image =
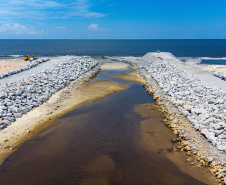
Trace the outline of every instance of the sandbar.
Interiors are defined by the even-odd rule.
[[[125,63],[117,62],[112,63],[108,62],[110,63],[105,63],[101,66],[101,70],[126,70],[130,65]]]
[[[147,84],[146,83],[145,79],[139,75],[140,74],[136,71],[138,70],[133,69],[135,70],[127,71],[122,71],[121,74],[115,75],[108,75],[108,76],[120,79],[121,80],[129,81],[143,85]]]

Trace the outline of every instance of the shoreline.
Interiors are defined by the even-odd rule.
[[[84,79],[84,82],[80,79],[76,79],[76,80],[72,82],[67,86],[56,93],[46,102],[33,110],[22,116],[22,118],[19,118],[9,126],[6,128],[0,131],[1,138],[0,139],[1,146],[0,151],[0,165],[2,164],[7,157],[17,150],[18,146],[19,147],[25,142],[33,137],[45,127],[51,124],[51,122],[59,116],[60,116],[60,112],[56,112],[57,108],[58,110],[59,105],[57,105],[53,108],[49,110],[48,109],[49,104],[53,104],[59,101],[59,102],[62,101],[60,95],[65,92],[71,87],[69,86],[73,86],[77,84],[77,87],[81,86],[85,81]],[[29,125],[29,119],[31,119],[36,113],[39,113],[38,117],[34,118],[34,121],[32,118],[33,123]],[[86,78],[87,81],[91,80],[94,77],[92,76]],[[56,109],[54,114],[51,113],[51,110],[53,110]],[[97,69],[93,74],[95,77],[95,75],[98,71]],[[64,111],[62,111],[62,114],[64,114]],[[66,110],[65,113],[67,112]]]
[[[33,110],[24,115],[15,122],[6,128],[0,131],[0,144],[1,142],[0,151],[0,165],[3,164],[4,160],[10,155],[14,152],[25,142],[33,138],[45,129],[51,127],[51,123],[60,116],[86,103],[94,101],[115,93],[125,90],[127,87],[127,85],[121,85],[116,82],[105,80],[97,80],[90,82],[96,75],[99,71],[100,65],[92,70],[84,74],[80,77],[72,82],[67,86],[56,93],[46,102]]]
[[[206,65],[202,64],[203,68],[201,68],[201,69],[209,71],[216,71],[224,73],[226,73],[226,66],[224,65]]]
[[[34,137],[44,129],[48,128],[56,118],[78,107],[87,102],[91,102],[117,92],[122,91],[128,87],[114,83],[110,85],[111,81],[99,80],[92,82],[97,87],[102,87],[101,92],[104,94],[94,93],[97,95],[93,96],[91,92],[87,94],[88,99],[81,99],[84,95],[84,91],[80,91],[80,99],[76,91],[85,87],[88,81],[92,80],[99,71],[100,66],[96,66],[94,70],[89,71],[78,78],[52,96],[48,101],[28,113],[5,129],[0,131],[0,132],[4,133],[0,139],[0,143],[2,143],[0,153],[0,164],[2,164],[7,157],[14,152],[26,141]],[[146,82],[141,82],[149,94],[151,94],[156,101],[157,106],[159,106],[165,118],[163,121],[169,126],[178,137],[176,140],[179,144],[179,147],[174,148],[174,150],[185,151],[188,157],[188,163],[192,165],[197,164],[201,166],[208,167],[213,176],[221,182],[225,179],[221,178],[224,177],[221,173],[225,168],[226,166],[216,163],[214,166],[212,157],[205,152],[209,151],[204,147],[211,147],[211,145],[202,135],[200,138],[200,132],[196,131],[192,125],[167,98],[162,98],[162,90],[153,78],[149,75],[141,75],[137,66],[132,63],[130,63],[136,71],[140,77],[144,78]],[[105,70],[119,70],[119,68],[115,68],[112,66],[106,66]],[[130,80],[138,83],[135,75],[131,73]],[[11,131],[11,136],[4,132],[9,128],[13,128]],[[26,127],[20,127],[21,125],[14,126],[19,122],[28,126]],[[120,67],[125,70],[129,65],[128,64]],[[35,122],[34,125],[26,125],[29,122]],[[195,145],[197,141],[205,144],[199,145]],[[200,147],[195,149],[193,149],[192,145]],[[74,100],[76,101],[76,105],[74,105]],[[152,83],[148,83],[147,79]],[[34,113],[37,117],[34,118]],[[20,128],[18,131],[16,127]],[[187,132],[191,134],[186,135]],[[102,86],[98,83],[102,83]],[[92,86],[91,89],[95,89]],[[73,99],[77,97],[77,100]]]
[[[222,180],[220,176],[218,179],[218,172],[225,169],[225,165],[218,164],[216,165],[212,165],[211,162],[212,158],[209,154],[213,156],[215,154],[211,153],[205,153],[209,150],[205,150],[209,147],[211,147],[209,143],[205,140],[205,138],[198,133],[193,127],[189,121],[179,112],[173,104],[166,99],[162,99],[158,94],[157,95],[153,89],[153,91],[149,90],[150,86],[147,85],[146,88],[148,93],[153,96],[154,100],[156,100],[156,105],[160,106],[160,111],[164,114],[164,118],[163,121],[173,132],[177,137],[177,139],[173,142],[179,143],[178,147],[173,148],[173,150],[182,152],[183,151],[185,152],[187,156],[187,160],[188,164],[193,165],[198,165],[199,167],[204,166],[202,167],[207,167],[209,172],[212,177],[213,178],[219,182],[223,182],[223,178]],[[155,86],[153,84],[152,88],[156,90],[160,90]],[[175,125],[175,120],[181,120],[176,124]],[[192,147],[192,144],[197,147],[198,146],[198,148],[194,149],[194,147]],[[189,136],[185,134],[185,133],[189,133]],[[201,144],[199,143],[204,143],[206,144]],[[196,144],[198,143],[200,144],[198,145]],[[168,111],[171,110],[170,112]],[[209,145],[207,146],[204,145]]]
[[[163,120],[173,131],[178,137],[176,141],[181,145],[173,150],[185,151],[187,155],[187,159],[188,163],[192,165],[197,164],[200,166],[208,167],[209,169],[210,175],[220,183],[222,184],[226,183],[225,174],[226,165],[225,162],[225,154],[220,153],[211,143],[209,143],[207,139],[198,131],[194,127],[190,121],[186,119],[186,118],[175,106],[166,96],[154,78],[150,75],[146,73],[145,69],[140,70],[138,64],[139,60],[134,59],[133,61],[129,60],[123,59],[123,61],[119,59],[118,61],[128,63],[132,65],[146,81],[145,87],[147,92],[156,100],[156,104],[160,107],[161,111],[164,115],[165,119]],[[113,59],[117,62],[117,57]]]
[[[174,134],[170,128],[166,126],[165,122],[162,120],[166,119],[165,116],[162,116],[162,107],[157,104],[142,104],[135,107],[134,111],[138,113],[144,120],[140,121],[141,127],[142,137],[142,141],[144,145],[149,151],[157,153],[165,157],[171,161],[185,173],[199,180],[204,183],[209,184],[217,184],[215,179],[212,179],[208,171],[205,167],[199,168],[198,164],[192,165],[188,164],[186,153],[173,149],[180,146],[180,143],[176,142],[178,140],[178,136]],[[161,136],[164,135],[164,137]]]
[[[185,151],[187,155],[188,159],[187,160],[190,165],[195,165],[195,164],[199,166],[208,167],[210,172],[211,176],[219,182],[224,184],[224,177],[222,173],[226,168],[224,156],[213,162],[213,158],[216,154],[215,151],[210,152],[212,145],[207,141],[205,137],[200,134],[193,126],[178,110],[169,100],[161,97],[160,92],[161,90],[156,83],[154,85],[154,79],[152,79],[152,85],[146,85],[146,89],[149,94],[153,96],[154,100],[156,100],[156,103],[160,108],[166,119],[163,120],[174,133],[178,137],[176,141],[180,145],[173,150],[181,151]]]
[[[197,179],[208,184],[211,182],[211,184],[217,184],[217,180],[210,175],[207,167],[203,165],[201,171],[199,169],[201,166],[198,165],[198,163],[191,165],[187,159],[187,153],[181,153],[184,151],[179,150],[181,144],[179,141],[178,135],[174,133],[168,125],[170,124],[166,120],[167,118],[162,106],[158,103],[158,99],[155,104],[140,104],[135,107],[134,111],[144,119],[140,122],[141,128],[142,138],[142,142],[145,148],[149,151],[162,155],[168,159],[180,168],[184,173],[188,174]],[[153,95],[150,91],[147,91],[148,87],[145,79],[139,73],[137,69],[133,68],[135,71],[123,71],[122,74],[112,75],[107,75],[119,79],[133,82],[138,83],[144,86],[148,94]],[[188,163],[190,168],[186,168]],[[161,137],[163,133],[164,137]]]
[[[196,168],[199,173],[194,172],[189,170],[194,168],[187,165],[186,160],[183,160],[181,165],[181,158],[184,159],[185,154],[182,152],[174,152],[171,150],[172,140],[176,137],[170,129],[165,126],[158,118],[154,117],[149,119],[148,123],[143,123],[146,124],[142,126],[143,122],[143,118],[142,118],[133,111],[135,107],[139,105],[138,103],[147,103],[151,102],[154,103],[151,96],[148,95],[145,91],[142,80],[139,85],[129,82],[125,82],[120,81],[121,84],[130,84],[129,87],[136,87],[136,89],[139,89],[140,93],[136,94],[138,92],[133,92],[134,88],[130,88],[125,91],[106,98],[106,100],[103,99],[97,102],[95,102],[80,108],[78,111],[73,111],[67,115],[61,117],[61,121],[56,120],[50,127],[40,133],[40,142],[36,143],[34,139],[29,142],[17,152],[9,158],[13,161],[7,161],[3,168],[3,169],[8,168],[7,166],[15,165],[15,166],[19,167],[21,163],[17,164],[18,156],[24,156],[23,159],[24,160],[32,161],[32,158],[36,161],[38,156],[39,156],[41,160],[43,159],[44,166],[41,167],[41,170],[45,165],[48,170],[48,165],[48,161],[52,161],[55,167],[55,160],[62,157],[62,160],[67,159],[68,153],[70,157],[71,149],[74,155],[76,155],[71,157],[79,160],[86,161],[84,167],[89,169],[90,165],[94,171],[92,172],[95,174],[101,175],[96,178],[97,180],[99,179],[103,180],[106,174],[106,169],[110,168],[102,168],[107,165],[102,159],[101,155],[94,155],[97,154],[103,154],[102,150],[93,151],[92,148],[97,144],[96,139],[101,142],[98,142],[98,146],[105,146],[109,144],[110,138],[115,138],[118,132],[118,126],[114,127],[111,123],[105,123],[105,121],[102,122],[100,119],[106,120],[110,122],[114,123],[118,116],[124,118],[124,110],[130,114],[131,114],[131,117],[123,119],[123,121],[117,121],[117,123],[123,123],[120,126],[123,130],[120,129],[120,135],[121,133],[123,138],[126,134],[130,135],[132,133],[130,131],[126,133],[123,133],[124,123],[128,124],[125,128],[136,128],[137,131],[134,138],[138,143],[134,142],[134,140],[129,139],[128,142],[124,142],[125,152],[127,147],[133,146],[132,153],[135,152],[132,158],[130,158],[130,152],[124,156],[122,154],[122,160],[125,159],[124,157],[128,156],[128,160],[133,159],[129,166],[133,168],[134,164],[138,164],[138,168],[142,163],[145,166],[150,164],[148,172],[146,171],[147,169],[142,167],[141,171],[138,172],[139,176],[146,177],[151,180],[149,182],[155,181],[150,176],[156,177],[157,182],[158,177],[161,178],[161,172],[166,172],[165,177],[165,182],[170,181],[173,185],[173,179],[177,182],[185,182],[187,178],[192,179],[197,182],[199,181],[203,182],[207,184],[215,184],[213,183],[208,183],[208,181],[203,174],[203,169]],[[146,149],[147,145],[144,149],[143,141],[140,134],[140,131],[144,132],[144,135],[149,136],[152,134],[147,134],[148,131],[154,131],[154,138],[145,138],[146,141],[152,144],[155,143],[155,148],[151,145],[149,149],[154,150],[154,154]],[[134,106],[129,106],[129,113],[128,110],[128,106],[122,109],[118,110],[118,113],[112,115],[112,111],[116,110],[118,106],[117,97],[121,100],[122,95],[125,98],[126,103],[132,101]],[[118,168],[114,168],[117,172],[124,169],[126,174],[130,174],[131,171],[122,167]],[[137,76],[132,75],[130,71],[126,71],[130,75],[126,77],[131,80],[131,76],[134,76],[135,81],[139,79],[136,77],[141,77],[138,73]],[[118,164],[112,156],[106,154],[105,156],[113,162],[110,164]],[[101,74],[97,75],[96,79],[90,82],[98,81],[99,78],[103,78],[103,72],[105,76],[106,74],[102,70]],[[89,177],[82,180],[83,183],[95,181],[95,178],[89,178]],[[84,149],[75,147],[72,146],[78,146],[74,143],[84,146],[85,149],[88,148],[88,152],[84,152]],[[98,133],[104,133],[106,139],[104,139],[97,137]],[[84,153],[92,156],[86,160]],[[164,168],[166,164],[170,165],[166,168],[173,169],[169,171]],[[45,150],[44,154],[49,154],[45,157],[42,157],[43,149]],[[109,151],[115,151],[114,146],[114,141],[112,147]],[[163,120],[163,114],[159,112],[160,119]],[[89,140],[90,132],[91,131],[93,139]],[[23,166],[22,171],[30,169]],[[140,159],[136,159],[137,154],[141,155]],[[86,139],[80,143],[80,137]],[[170,160],[164,156],[166,154],[170,156]],[[79,170],[79,164],[74,163],[75,167],[77,166]],[[116,117],[115,119],[111,119],[111,115]],[[70,125],[59,124],[63,122],[67,124],[68,123]],[[102,103],[107,103],[105,108]],[[29,148],[34,148],[33,153]],[[12,169],[11,174],[14,174],[14,169]],[[110,78],[114,81],[118,82],[118,80]],[[135,98],[130,99],[132,98],[127,95],[131,95]],[[112,97],[115,103],[111,103]],[[120,100],[120,104],[124,104],[124,102]],[[68,146],[69,143],[69,148],[61,147],[64,146]],[[48,145],[51,149],[48,153]],[[172,163],[174,159],[176,159],[176,163]],[[156,161],[156,165],[153,169],[153,163],[155,164]],[[166,132],[170,134],[168,138]],[[163,130],[164,137],[161,135]],[[109,79],[107,76],[103,79]],[[30,176],[29,171],[28,172],[27,176]],[[120,72],[116,72],[116,74],[120,74]],[[156,173],[157,177],[152,173]],[[3,174],[7,178],[7,174]],[[111,74],[111,71],[106,73]],[[144,101],[143,96],[146,96]],[[158,109],[158,106],[153,107]],[[56,154],[55,157],[51,154]],[[164,145],[168,143],[171,145]],[[28,144],[31,146],[27,148]],[[55,153],[59,151],[58,155]],[[92,109],[89,109],[91,105]],[[157,127],[157,130],[153,129]],[[58,150],[62,148],[64,150]],[[106,153],[105,149],[103,153]],[[30,155],[34,157],[30,158]],[[160,173],[157,173],[158,169]],[[83,132],[86,137],[82,134]],[[96,109],[95,107],[100,107]],[[101,168],[101,173],[99,173]],[[111,166],[110,169],[113,170]],[[97,125],[94,123],[97,122]],[[75,117],[73,116],[75,113]],[[178,173],[179,175],[175,175]],[[179,168],[178,170],[177,165]],[[130,177],[127,178],[131,179]],[[150,114],[156,116],[156,115]],[[133,123],[131,121],[132,119]]]

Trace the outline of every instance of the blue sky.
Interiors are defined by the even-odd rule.
[[[190,0],[103,0],[11,0],[3,1],[0,2],[0,39],[226,39],[226,0],[198,0],[194,1]]]

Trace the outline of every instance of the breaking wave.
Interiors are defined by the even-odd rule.
[[[192,58],[188,57],[190,58],[186,57],[178,57],[178,59],[190,65],[198,65],[208,63],[206,64],[226,65],[226,57],[217,58],[207,57]]]

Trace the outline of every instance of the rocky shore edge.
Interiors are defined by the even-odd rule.
[[[0,129],[4,129],[17,119],[22,117],[22,115],[27,113],[45,102],[55,93],[66,86],[72,81],[78,78],[98,65],[100,63],[90,57],[80,57],[72,56],[70,57],[66,57],[53,64],[53,65],[42,71],[32,75],[26,78],[13,83],[0,89]]]
[[[67,112],[71,110],[80,105],[79,101],[77,101],[77,93],[81,87],[82,87],[95,77],[99,73],[101,65],[98,61],[97,64],[91,69],[84,73],[64,87],[57,92],[52,95],[48,100],[41,105],[35,108],[35,107],[30,111],[22,116],[21,118],[17,118],[15,122],[8,126],[4,129],[0,130],[0,166],[8,156],[14,152],[25,142],[30,139],[34,137],[47,127],[57,118]]]
[[[193,164],[197,164],[200,166],[208,167],[211,174],[217,179],[220,184],[226,184],[226,143],[225,139],[226,133],[225,117],[226,103],[226,94],[219,89],[210,85],[206,84],[172,63],[172,60],[176,60],[176,57],[169,53],[161,53],[159,56],[158,53],[149,53],[142,58],[136,57],[106,57],[109,59],[116,61],[125,62],[131,64],[139,72],[141,76],[145,78],[147,83],[146,88],[149,94],[151,94],[161,108],[163,113],[165,116],[164,122],[168,125],[179,138],[175,141],[180,143],[179,147],[173,149],[184,151],[188,154],[188,163]],[[198,97],[197,100],[193,97]]]
[[[217,77],[225,81],[226,81],[226,73],[221,72],[217,71],[212,71],[212,74]]]

